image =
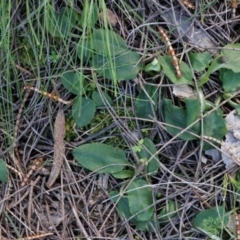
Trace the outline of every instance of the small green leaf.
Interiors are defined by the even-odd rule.
[[[161,222],[169,221],[170,218],[174,218],[177,214],[178,210],[181,206],[180,203],[176,202],[172,200],[169,200],[167,203],[167,204],[161,211],[158,217],[158,220]]]
[[[116,173],[122,171],[122,170],[125,166],[129,164],[128,160],[126,158],[124,151],[112,146],[100,143],[93,143],[89,144],[86,144],[78,147],[73,150],[73,155],[77,162],[85,168],[92,171],[96,171],[100,173]]]
[[[4,160],[0,158],[0,181],[3,182],[7,182],[7,168],[6,164]]]
[[[129,50],[124,40],[117,34],[112,31],[108,30],[99,29],[94,31],[91,40],[91,46],[96,54],[94,56],[91,61],[91,65],[95,68],[97,73],[105,78],[113,80],[126,80],[130,79],[135,78],[138,73],[142,67],[142,63],[141,63],[139,55],[135,52]]]
[[[112,175],[114,178],[121,179],[130,178],[134,176],[135,172],[131,170],[122,170],[122,171],[114,173],[112,173]]]
[[[152,190],[149,186],[148,188],[148,184],[145,180],[137,179],[139,180],[135,180],[128,186],[127,191],[127,196],[129,203],[129,208],[132,215],[136,215],[136,220],[141,221],[150,221],[152,218],[154,210],[153,203],[152,194]]]
[[[142,148],[143,142],[144,144],[144,139],[140,139],[138,142],[138,146],[139,144]]]
[[[113,57],[114,56],[123,54],[128,48],[126,43],[121,36],[110,30],[104,29],[93,30],[92,42],[92,46],[95,51],[100,55]]]
[[[69,91],[75,94],[77,94],[82,95],[83,91],[84,79],[85,81],[83,74],[79,72],[64,72],[61,77],[61,81],[64,87]]]
[[[143,142],[143,146],[140,152],[137,152],[137,154],[140,160],[141,159],[146,158],[147,160],[151,158],[157,151],[156,146],[155,148],[154,144],[151,139],[147,138],[145,138]],[[157,171],[159,167],[159,159],[157,154],[155,157],[151,159],[151,160],[148,164],[147,169],[147,173],[149,174],[153,174],[157,173]]]
[[[96,108],[96,104],[90,99],[83,98],[80,95],[76,97],[73,102],[72,111],[73,118],[77,126],[81,127],[85,126],[91,122],[95,114]]]
[[[78,58],[83,62],[86,63],[91,59],[93,52],[91,45],[91,41],[84,39],[80,39],[78,43],[77,42],[76,50]]]
[[[221,69],[220,72],[220,80],[222,81],[224,90],[226,92],[232,92],[237,90],[240,86],[240,72],[238,73],[236,73],[229,69]]]
[[[137,225],[136,226],[136,229],[140,229],[138,230],[142,231],[155,232],[156,234],[156,228],[159,232],[160,230],[159,223],[155,221],[154,217],[153,216],[150,220],[144,221],[139,221],[134,219],[133,224]]]
[[[190,60],[194,71],[198,72],[202,71],[206,68],[207,68],[211,60],[211,54],[208,52],[198,53],[194,53],[190,52],[189,55]]]
[[[198,229],[203,230],[209,234],[210,235],[219,235],[221,232],[227,225],[229,221],[229,214],[225,212],[225,211],[224,207],[220,206],[218,206],[210,209],[201,211],[200,213],[196,215],[193,221],[193,223],[194,227]]]
[[[163,99],[163,113],[165,122],[174,126],[181,128],[181,130],[171,126],[167,126],[167,130],[174,135],[176,135],[183,129],[187,127],[195,121],[200,118],[200,102],[196,99],[185,99],[186,109],[183,109],[173,105],[172,104],[171,100]],[[217,109],[208,115],[203,119],[203,133],[207,136],[211,136],[220,140],[225,135],[227,131],[225,121],[223,118],[223,114],[221,110]],[[198,135],[200,135],[200,121],[199,121],[186,131],[188,131]],[[185,132],[178,137],[185,140],[192,140],[197,139],[197,137],[189,133]],[[214,148],[208,144],[204,144],[204,150]]]
[[[132,215],[130,211],[129,202],[128,198],[126,197],[120,197],[119,193],[116,191],[111,191],[109,194],[109,195],[113,201],[114,202],[116,203],[117,201],[117,208],[119,215],[125,219],[127,219],[131,218],[130,221],[130,222],[134,224],[138,230],[143,231],[148,231],[153,232],[157,229],[159,229],[159,225],[154,219],[154,215],[149,221],[149,219],[146,221],[141,221],[137,220],[137,217],[132,217]]]
[[[238,44],[229,44],[225,46],[224,47],[221,53],[214,59],[212,63],[209,67],[206,73],[203,76],[202,75],[198,84],[199,87],[206,83],[209,79],[210,74],[222,68],[225,68],[231,70],[236,73],[239,73],[240,71],[240,60],[239,62],[240,57],[239,53],[240,47],[240,43],[236,43]]]
[[[55,12],[54,8],[50,5],[48,7],[48,11],[46,11],[46,16],[45,14],[46,20],[46,27],[49,33],[53,35],[55,37],[66,37],[70,35],[71,30],[76,24],[76,23],[78,16],[77,12],[72,8],[66,7],[62,7],[59,14],[56,10]]]
[[[183,76],[182,78],[178,78],[176,75],[174,65],[173,67],[172,61],[173,61],[171,56],[167,56],[167,55],[165,56],[160,56],[158,59],[163,68],[164,74],[168,77],[170,81],[176,84],[188,84],[193,85],[192,78],[192,73],[190,69],[187,65],[187,64],[182,61],[180,64],[180,67],[183,74]]]
[[[155,57],[154,60],[145,66],[144,71],[148,73],[155,72],[160,72],[161,70],[161,66],[159,62]]]
[[[138,96],[136,100],[135,106],[135,110],[136,114],[139,118],[143,118],[148,119],[151,117],[149,116],[154,116],[154,111],[155,113],[157,109],[158,93],[158,92],[155,86],[146,85],[145,87],[145,91],[147,92],[149,96],[147,96],[145,92],[142,90]],[[151,98],[151,99],[155,104],[153,105],[150,100],[149,97]]]
[[[222,55],[218,55],[212,62],[210,66],[208,68],[206,73],[201,76],[199,81],[198,86],[200,87],[207,82],[208,82],[210,74],[220,69],[221,67],[222,69],[223,64],[221,63]]]
[[[131,50],[125,49],[126,50],[122,50],[121,54],[116,55],[112,55],[111,57],[100,54],[96,54],[92,59],[91,64],[96,70],[96,72],[100,75],[98,76],[102,76],[107,79],[115,80],[119,81],[123,80],[127,80],[135,78],[142,67],[139,55]]]
[[[239,55],[240,47],[240,43],[235,43],[237,44],[228,44],[223,48],[222,53],[224,61],[221,66],[222,68],[226,68],[231,70],[236,73],[240,72],[240,53]]]
[[[141,148],[138,146],[132,146],[132,151],[136,153],[141,151]]]
[[[172,104],[171,100],[167,99],[163,99],[163,113],[165,122],[174,126],[176,126],[180,128],[180,129],[174,128],[176,127],[167,126],[167,130],[174,135],[178,134],[181,130],[187,127],[193,122],[200,117],[200,104],[198,99],[190,99],[186,100],[186,109],[183,109],[173,105]],[[199,135],[200,133],[200,124],[198,121],[196,124],[189,129],[187,130],[189,131]],[[192,140],[197,138],[190,133],[186,133],[186,132],[178,136],[182,139],[187,140]]]
[[[223,113],[221,109],[219,107],[218,109],[214,111],[208,115],[203,119],[204,129],[203,127],[204,135],[207,136],[211,136],[219,140],[222,140],[224,136],[227,132],[226,122],[224,118],[223,117]],[[212,145],[205,143],[204,142],[203,150],[213,149],[212,148],[214,147]]]
[[[95,91],[92,94],[92,98],[95,103],[97,107],[103,107],[107,105],[103,102],[101,95],[100,96],[99,92]],[[104,98],[105,98],[107,99],[103,101],[107,101],[111,106],[112,104],[112,100],[111,98],[107,93],[103,92],[102,94]]]

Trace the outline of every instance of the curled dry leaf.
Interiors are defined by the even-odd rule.
[[[116,26],[117,22],[117,16],[109,9],[107,9],[107,18],[111,26],[114,26],[112,27]],[[99,19],[100,17],[101,21],[104,21],[104,12],[100,12],[99,15]]]
[[[222,153],[222,157],[227,169],[231,167],[231,166],[234,162],[240,165],[239,158],[240,160],[240,118],[237,114],[236,110],[234,110],[228,114],[225,119],[226,119],[226,124],[228,132],[225,136],[224,145],[221,146]],[[233,154],[234,159],[228,156],[232,156]],[[228,154],[223,154],[226,153]]]
[[[174,85],[173,88],[173,94],[178,97],[180,98],[184,98],[197,99],[197,93],[193,91],[193,90],[190,86],[186,85]]]
[[[240,165],[240,117],[237,115],[236,110],[234,110],[228,114],[225,119],[226,121],[226,126],[228,131],[226,135],[225,136],[225,140],[221,142],[221,153],[217,150],[218,151],[213,154],[212,152],[208,151],[204,152],[208,155],[211,156],[213,160],[218,161],[223,160],[226,169],[232,168],[230,167],[235,164]]]
[[[46,185],[49,188],[53,185],[60,172],[63,161],[63,159],[65,152],[65,146],[64,142],[65,132],[65,118],[64,113],[62,109],[61,108],[58,112],[55,122],[54,129],[54,149],[53,162],[53,166],[51,170],[50,176]]]

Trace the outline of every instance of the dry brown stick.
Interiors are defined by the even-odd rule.
[[[18,113],[14,130],[13,145],[13,149],[14,150],[10,151],[10,156],[16,166],[17,166],[18,170],[18,171],[21,175],[20,179],[22,180],[22,176],[24,173],[24,172],[21,166],[19,154],[17,148],[17,144],[18,140],[17,139],[18,135],[18,131],[20,124],[20,120],[22,115],[23,109],[28,98],[30,93],[27,91],[24,96],[23,100],[19,109]]]
[[[29,71],[22,67],[17,64],[15,64],[15,67],[18,68],[18,69],[26,74],[28,74],[30,76],[35,78],[35,75]]]
[[[29,179],[34,171],[35,171],[39,168],[43,161],[43,160],[42,156],[40,159],[39,157],[36,161],[31,167],[29,171],[23,179],[22,184],[21,182],[21,187],[24,187],[27,183],[29,180]]]
[[[19,238],[16,240],[32,240],[41,238],[53,235],[54,234],[50,232],[48,233],[43,233],[35,234],[31,236],[27,237]]]
[[[14,163],[17,167],[18,168],[17,172],[20,178],[20,180],[22,180],[22,176],[24,172],[21,165],[20,161],[20,157],[17,148],[17,142],[18,142],[17,138],[20,121],[24,106],[29,96],[29,92],[27,91],[25,94],[18,113],[14,130],[13,145],[13,149],[9,154]],[[15,64],[15,67],[26,74],[27,74],[30,76],[35,78],[35,75],[29,71],[25,69],[17,64]],[[12,170],[15,168],[9,168]]]
[[[43,94],[45,96],[46,96],[55,101],[57,101],[67,105],[71,105],[72,103],[72,101],[67,101],[62,99],[58,96],[52,93],[50,93],[40,90],[37,88],[27,85],[23,87],[24,90],[28,90],[27,89]]]

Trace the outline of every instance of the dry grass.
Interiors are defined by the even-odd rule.
[[[78,137],[74,140],[66,143],[66,152],[60,175],[54,185],[49,190],[46,185],[52,165],[53,151],[53,125],[60,103],[41,97],[37,92],[32,92],[26,103],[21,116],[18,130],[17,147],[20,154],[20,163],[25,175],[28,171],[32,161],[40,157],[45,157],[44,165],[33,173],[31,181],[23,187],[17,174],[9,170],[9,183],[1,184],[0,211],[0,235],[2,240],[19,239],[29,239],[37,234],[53,234],[41,239],[55,240],[60,239],[156,239],[204,239],[203,235],[192,228],[192,218],[202,210],[219,205],[224,202],[229,209],[233,208],[232,203],[234,196],[230,189],[224,189],[223,180],[225,172],[223,164],[216,164],[210,161],[205,166],[201,161],[202,152],[198,143],[175,139],[171,141],[172,137],[167,133],[161,114],[153,117],[159,121],[152,121],[149,129],[148,120],[144,122],[135,117],[119,116],[116,108],[106,108],[114,122],[96,134],[92,134],[90,129],[76,129]],[[141,138],[141,129],[148,128],[150,132],[149,136],[156,144],[157,149],[164,147],[160,154],[161,164],[158,174],[152,177],[151,184],[154,191],[154,206],[157,214],[165,206],[170,199],[181,205],[177,212],[177,216],[171,219],[154,232],[140,232],[126,219],[121,219],[118,215],[114,205],[109,199],[108,194],[110,190],[119,189],[123,183],[111,177],[89,172],[77,164],[72,157],[71,152],[74,147],[84,143],[95,142],[103,142],[116,136],[121,139],[130,157],[130,146],[137,144],[132,131],[126,122],[134,122],[136,127],[134,133]],[[165,54],[166,46],[152,29],[156,29],[159,25],[166,30],[173,25],[162,18],[163,12],[169,8],[180,10],[190,18],[193,17],[196,25],[201,26],[213,39],[218,44],[216,49],[220,50],[226,44],[239,42],[239,35],[237,27],[240,18],[230,21],[231,11],[226,0],[226,4],[215,1],[198,0],[194,11],[186,9],[180,1],[162,1],[131,1],[115,3],[106,1],[108,8],[112,10],[118,18],[118,25],[114,30],[120,34],[131,48],[141,54],[144,61],[148,62],[159,54]],[[9,154],[17,116],[23,98],[21,87],[26,84],[34,84],[43,89],[54,89],[63,99],[70,99],[69,93],[63,88],[59,80],[59,75],[65,68],[65,61],[59,61],[57,66],[38,64],[34,65],[32,69],[30,65],[21,63],[18,31],[27,33],[26,27],[23,21],[24,7],[12,15],[11,22],[12,26],[11,30],[13,35],[9,53],[15,53],[15,64],[21,65],[22,69],[7,62],[2,62],[2,86],[0,104],[6,104],[10,101],[11,110],[4,112],[10,116],[7,130],[4,123],[0,123],[0,155],[9,165],[14,166]],[[134,83],[130,81],[119,84],[119,90],[127,96],[121,100],[131,99],[128,109],[133,110],[134,115],[134,100],[139,89],[139,81],[143,85],[148,84],[152,77],[142,75]],[[178,57],[184,52],[184,60],[190,48],[195,51],[200,50],[197,44],[184,46],[184,36],[170,37]],[[221,87],[215,74],[203,89],[205,95],[214,100],[220,95]],[[160,83],[155,84],[160,93],[165,92],[176,101],[172,95],[172,85],[161,75]],[[16,79],[11,81],[11,91],[7,90],[8,78],[11,74]],[[49,39],[44,39],[43,50],[47,52],[49,47]],[[67,117],[71,115],[70,108],[66,106],[63,111]],[[101,185],[100,177],[107,177],[107,185]],[[231,109],[225,104],[222,109],[227,114]],[[100,80],[97,84],[100,91],[103,84]],[[71,52],[61,50],[64,57]],[[35,49],[29,40],[29,47]],[[3,120],[7,120],[7,116],[2,116]],[[116,134],[115,127],[120,130]],[[108,87],[114,89],[113,85]]]

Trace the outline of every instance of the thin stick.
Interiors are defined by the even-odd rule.
[[[45,237],[48,236],[50,236],[54,234],[50,232],[48,233],[37,234],[27,237],[19,238],[16,240],[32,240]]]
[[[28,98],[30,94],[30,93],[31,92],[27,91],[24,96],[23,100],[19,109],[19,111],[17,117],[15,126],[14,131],[14,147],[16,151],[17,143],[18,129],[19,129],[21,117],[22,115],[23,109]],[[17,155],[18,159],[20,159],[19,156],[18,157]]]
[[[21,187],[24,187],[27,183],[29,180],[29,179],[33,173],[35,171],[39,168],[43,161],[43,160],[42,156],[40,159],[39,157],[31,167],[29,171],[23,179],[22,184],[21,182]]]
[[[159,33],[162,37],[166,43],[168,48],[168,54],[170,54],[172,56],[173,60],[172,65],[173,63],[174,69],[175,67],[177,77],[180,78],[182,77],[182,73],[180,67],[178,58],[177,58],[174,50],[172,46],[169,38],[163,29],[159,27],[159,29],[158,27]]]
[[[24,172],[21,166],[20,161],[20,157],[18,152],[17,145],[18,140],[17,139],[18,135],[18,131],[22,114],[25,103],[27,100],[29,96],[29,91],[27,91],[24,96],[23,100],[19,109],[18,113],[14,130],[13,143],[13,150],[9,153],[11,158],[17,167],[19,172],[21,175],[20,180],[22,180],[22,176]],[[19,173],[18,175],[20,176]]]
[[[46,96],[55,101],[57,101],[67,105],[71,105],[72,103],[72,101],[66,101],[62,99],[58,96],[52,93],[50,93],[40,90],[37,88],[27,85],[23,87],[23,90],[27,90],[28,89],[39,93],[44,95],[45,96]]]

